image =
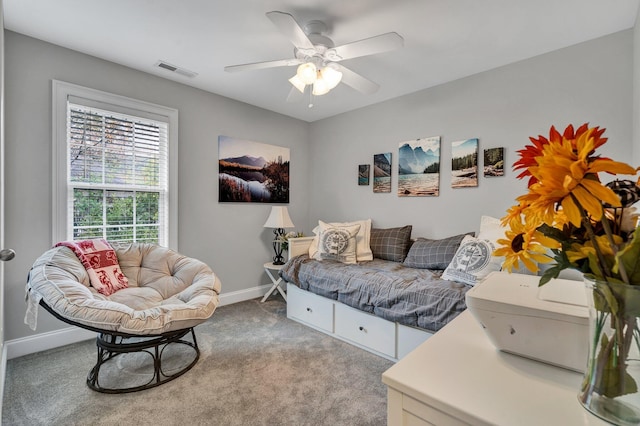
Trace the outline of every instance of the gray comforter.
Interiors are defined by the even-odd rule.
[[[440,278],[442,271],[408,268],[401,263],[375,259],[373,261],[350,265],[328,260],[319,261],[311,259],[306,255],[301,255],[290,260],[280,272],[280,276],[286,281],[306,290],[324,297],[336,300],[347,305],[394,322],[425,329],[433,332],[437,331],[466,309],[465,294],[470,287]]]

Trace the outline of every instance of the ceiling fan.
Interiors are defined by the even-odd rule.
[[[225,71],[231,72],[279,67],[286,67],[297,66],[297,72],[289,81],[293,86],[287,100],[291,102],[299,100],[304,94],[307,87],[310,87],[310,95],[319,96],[327,93],[341,82],[364,94],[371,94],[379,90],[379,85],[346,67],[339,63],[345,60],[384,52],[401,48],[405,41],[398,33],[390,32],[339,46],[335,46],[333,41],[324,34],[327,30],[327,26],[322,21],[314,20],[301,27],[290,13],[272,11],[265,14],[276,26],[294,45],[294,58],[229,66],[225,67]]]

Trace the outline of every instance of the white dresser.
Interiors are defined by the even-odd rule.
[[[538,426],[603,425],[607,424],[584,409],[576,398],[582,378],[581,374],[502,352],[495,349],[471,314],[467,310],[393,366],[383,374],[382,380],[388,387],[388,426],[409,425],[533,425]]]

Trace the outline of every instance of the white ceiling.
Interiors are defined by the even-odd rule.
[[[211,92],[310,122],[413,92],[605,35],[633,27],[640,0],[227,0],[3,0],[5,23],[7,29]],[[329,35],[337,46],[391,31],[399,33],[405,40],[404,49],[345,61],[344,65],[381,85],[380,90],[372,95],[363,95],[342,83],[328,94],[314,99],[314,108],[307,108],[307,102],[287,103],[286,98],[291,87],[287,80],[295,73],[295,67],[288,67],[230,73],[223,71],[224,66],[253,62],[293,58],[293,46],[264,14],[274,10],[291,13],[301,25],[311,20],[323,20],[329,27]],[[197,77],[189,78],[155,67],[159,60],[196,72]]]

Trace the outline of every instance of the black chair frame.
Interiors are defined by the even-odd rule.
[[[155,387],[172,380],[187,372],[197,363],[200,353],[193,327],[151,335],[136,335],[105,330],[78,323],[61,316],[42,300],[39,304],[60,321],[99,333],[96,339],[97,351],[97,361],[94,367],[89,372],[86,380],[88,387],[97,392],[113,394],[117,394],[134,392]],[[147,383],[137,386],[121,388],[102,387],[99,382],[99,375],[101,367],[119,355],[135,352],[145,352],[153,358],[153,376]],[[162,369],[162,355],[165,348],[171,344],[182,344],[192,348],[195,353],[195,357],[192,362],[182,367],[176,372],[169,375],[164,373]],[[191,342],[182,338],[191,333]],[[128,343],[127,339],[137,339]]]

